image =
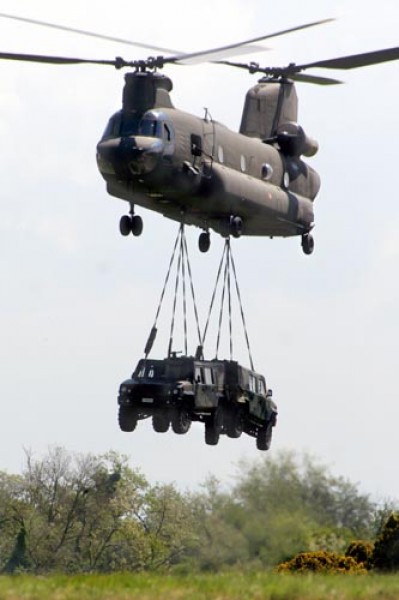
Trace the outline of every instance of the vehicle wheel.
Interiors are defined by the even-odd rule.
[[[314,249],[314,245],[315,245],[313,236],[309,233],[308,234],[304,234],[302,237],[302,243],[301,243],[303,251],[306,255],[309,255],[313,253]]]
[[[238,410],[232,410],[229,415],[226,426],[227,432],[227,436],[230,438],[238,438],[242,435],[244,426],[244,420],[243,416],[242,411]]]
[[[184,434],[188,432],[191,426],[191,419],[190,415],[187,410],[183,409],[179,409],[175,411],[172,420],[172,428],[175,434]]]
[[[271,444],[272,436],[272,429],[273,425],[270,421],[265,427],[261,428],[258,432],[256,441],[257,449],[260,450],[265,451],[269,449]]]
[[[134,236],[139,236],[142,234],[143,228],[143,221],[141,217],[137,215],[136,215],[132,217],[132,223],[131,230]]]
[[[157,412],[159,413],[155,413],[152,417],[152,423],[154,431],[160,433],[164,433],[168,431],[170,424],[169,416],[167,413],[163,412]]]
[[[202,232],[199,237],[198,243],[199,247],[199,250],[203,253],[209,252],[208,251],[210,247],[210,236],[209,232]]]
[[[219,440],[223,424],[223,415],[222,410],[219,406],[216,410],[213,416],[209,420],[205,422],[205,443],[208,445],[217,445]]]
[[[120,220],[119,224],[120,234],[124,236],[128,236],[132,231],[132,222],[131,217],[127,215],[123,215]]]
[[[118,418],[120,429],[125,432],[133,432],[137,425],[137,416],[135,410],[130,407],[120,406],[119,411]]]

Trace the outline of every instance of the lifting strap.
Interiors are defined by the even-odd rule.
[[[204,344],[217,291],[223,266],[224,264],[223,284],[221,296],[216,347],[216,359],[218,355],[224,312],[226,291],[227,297],[229,326],[230,360],[233,360],[232,313],[231,290],[231,270],[234,278],[237,299],[239,304],[243,328],[248,351],[249,358],[251,369],[254,370],[254,366],[250,346],[247,328],[242,303],[235,265],[231,249],[230,238],[226,238],[224,247],[217,274],[207,319],[202,340]]]
[[[190,263],[188,256],[187,244],[184,229],[184,224],[182,223],[179,228],[173,249],[155,317],[154,323],[152,328],[144,350],[145,358],[147,358],[153,346],[157,333],[157,324],[171,272],[173,264],[177,255],[177,263],[175,280],[173,304],[168,349],[168,357],[172,356],[172,349],[176,315],[177,299],[181,278],[182,288],[183,310],[184,342],[184,352],[186,357],[188,354],[188,346],[187,339],[188,335],[187,324],[187,313],[186,270],[189,277],[191,294],[192,298],[199,342],[196,357],[202,358],[202,345],[197,306],[195,296]]]

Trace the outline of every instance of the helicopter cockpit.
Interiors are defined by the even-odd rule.
[[[151,110],[144,113],[140,113],[121,110],[114,114],[109,121],[102,137],[97,146],[97,158],[98,166],[103,176],[116,175],[121,179],[145,175],[151,173],[157,167],[162,157],[171,156],[174,150],[174,132],[172,124],[166,114],[159,111]]]
[[[169,143],[173,141],[173,129],[171,124],[166,115],[162,112],[151,110],[139,115],[135,112],[128,112],[120,110],[111,117],[103,134],[102,140],[119,137],[139,136],[157,138]]]

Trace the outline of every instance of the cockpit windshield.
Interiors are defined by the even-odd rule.
[[[134,135],[138,135],[148,137],[152,137],[163,138],[163,122],[155,113],[147,113],[141,119],[135,114],[127,114],[120,111],[111,117],[105,130],[102,139],[105,139],[115,137],[122,137]]]

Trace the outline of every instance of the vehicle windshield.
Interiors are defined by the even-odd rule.
[[[164,376],[164,366],[162,361],[141,360],[137,366],[133,374],[134,377],[141,378],[158,379]]]

